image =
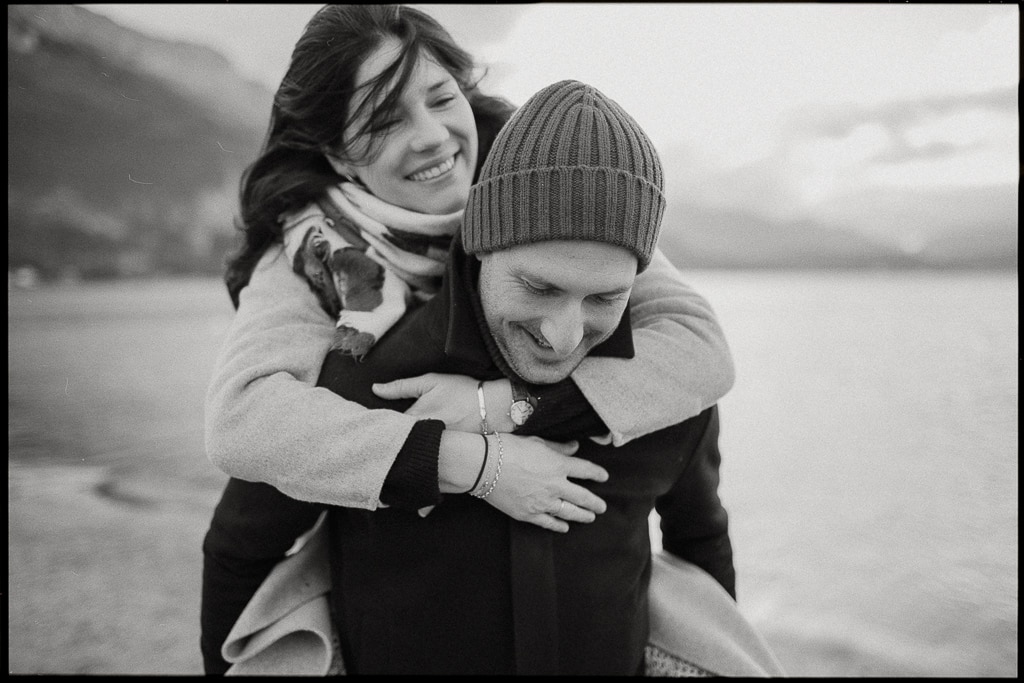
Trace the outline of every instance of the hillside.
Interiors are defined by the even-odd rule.
[[[717,210],[690,205],[674,206],[670,203],[667,209],[661,243],[666,254],[678,267],[731,268],[902,268],[918,265],[914,259],[852,230],[826,227],[808,221],[787,223],[775,222],[737,210]]]
[[[1017,186],[1007,184],[970,187],[869,187],[831,198],[815,219],[774,219],[737,206],[713,205],[694,197],[694,183],[722,183],[727,190],[732,177],[693,178],[688,168],[690,155],[687,149],[670,147],[660,151],[666,174],[667,207],[660,246],[679,267],[730,268],[882,268],[948,268],[1015,269],[1017,265]],[[756,167],[743,173],[759,173]],[[774,171],[765,168],[766,179]],[[757,183],[748,183],[765,192]]]
[[[8,6],[9,268],[31,264],[45,277],[90,277],[175,272],[219,272],[227,244],[232,241],[238,181],[243,168],[259,149],[272,94],[236,74],[223,56],[203,47],[149,38],[75,6]]]

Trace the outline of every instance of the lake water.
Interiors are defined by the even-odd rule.
[[[730,512],[742,611],[760,628],[790,674],[821,676],[1017,676],[1018,591],[1018,282],[1016,273],[800,273],[699,271],[686,278],[711,301],[727,333],[737,365],[738,382],[722,403],[723,498]],[[202,395],[232,311],[222,287],[212,279],[185,279],[169,281],[81,285],[9,291],[9,482],[43,467],[92,467],[139,499],[188,500],[197,528],[207,519],[223,479],[202,457]],[[31,633],[25,595],[11,593],[11,633]],[[46,536],[11,533],[12,556],[31,557],[19,544],[40,544]],[[11,643],[12,663],[20,652],[46,633]],[[18,499],[11,499],[12,528],[20,529]],[[166,595],[167,601],[199,601],[197,596]],[[188,623],[183,648],[197,643]]]

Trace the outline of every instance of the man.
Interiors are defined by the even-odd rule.
[[[661,514],[664,549],[708,571],[733,597],[735,580],[725,511],[717,495],[719,457],[717,411],[713,407],[695,418],[615,448],[588,438],[594,425],[523,425],[517,434],[540,428],[549,440],[581,440],[577,456],[598,464],[610,473],[607,482],[585,484],[608,505],[596,520],[561,535],[508,518],[481,499],[501,488],[502,443],[499,435],[486,436],[488,454],[470,495],[439,495],[437,450],[444,423],[425,427],[421,447],[402,450],[388,478],[390,508],[374,511],[330,508],[325,522],[331,557],[332,606],[345,664],[350,673],[487,674],[642,674],[648,633],[647,591],[652,567],[648,520],[652,508]],[[318,384],[371,408],[400,408],[403,404],[378,398],[372,385],[431,372],[462,374],[482,380],[509,377],[516,386],[550,384],[566,378],[586,355],[629,357],[633,354],[627,302],[636,274],[648,265],[656,243],[664,207],[662,169],[655,150],[641,128],[618,105],[590,86],[563,80],[534,95],[502,129],[470,195],[460,241],[455,241],[443,291],[397,323],[360,363],[340,353],[329,354]],[[230,542],[207,539],[207,559],[216,567],[215,549],[233,543],[269,568],[280,555],[216,517],[210,534]],[[258,488],[278,527],[263,532],[295,536],[307,528],[320,510],[291,500],[269,508],[275,490]],[[221,502],[226,509],[253,511],[251,504]],[[427,516],[414,513],[424,506],[435,506]]]

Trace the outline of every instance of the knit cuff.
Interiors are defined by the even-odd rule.
[[[438,464],[441,436],[445,428],[445,423],[440,420],[420,420],[414,425],[396,458],[385,480],[380,497],[382,503],[398,509],[413,511],[439,503],[441,499],[438,477]]]

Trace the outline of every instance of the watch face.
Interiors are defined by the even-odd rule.
[[[524,425],[534,410],[532,405],[527,401],[521,400],[515,402],[511,405],[510,414],[512,422],[518,426]]]

